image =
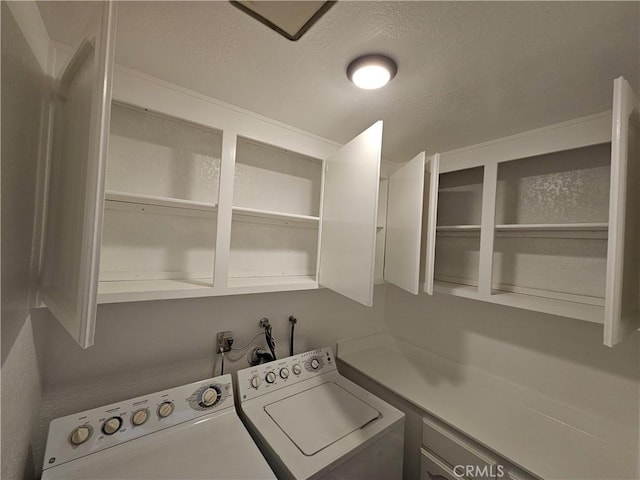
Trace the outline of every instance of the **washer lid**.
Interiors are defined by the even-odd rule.
[[[381,413],[345,389],[333,382],[327,382],[264,407],[265,411],[304,455],[311,456],[380,417]]]

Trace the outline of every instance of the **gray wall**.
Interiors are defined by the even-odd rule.
[[[232,330],[235,337],[235,347],[242,347],[259,333],[258,320],[265,315],[271,320],[276,340],[278,355],[288,356],[289,328],[288,316],[293,313],[298,319],[295,349],[298,353],[322,346],[333,345],[339,340],[357,337],[378,332],[382,328],[384,305],[384,287],[375,287],[374,308],[368,308],[325,289],[305,291],[103,305],[99,306],[95,342],[93,347],[83,351],[46,309],[33,310],[32,314],[37,340],[42,342],[43,378],[43,394],[39,429],[35,450],[39,468],[43,457],[48,425],[53,418],[213,376],[217,331]],[[232,352],[225,356],[225,374],[246,367],[246,350]],[[266,346],[262,334],[253,344]],[[215,375],[220,373],[220,363],[215,366]]]
[[[35,189],[39,156],[38,143],[45,89],[44,75],[32,53],[6,3],[2,1],[1,12],[2,103],[1,124],[2,147],[1,182],[1,211],[2,273],[1,285],[2,307],[1,333],[2,341],[1,395],[2,409],[2,466],[1,475],[3,479],[31,478],[35,472],[31,445],[35,427],[38,421],[41,395],[40,378],[33,330],[28,308],[29,296],[29,278],[36,194]]]

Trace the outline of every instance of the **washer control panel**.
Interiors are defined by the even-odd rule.
[[[223,409],[234,408],[232,381],[230,374],[217,377],[159,392],[56,419],[50,423],[43,469],[50,468],[75,459],[170,427]]]
[[[241,402],[280,389],[307,379],[336,369],[334,356],[331,347],[324,348],[315,350],[245,369],[238,372],[238,391]]]

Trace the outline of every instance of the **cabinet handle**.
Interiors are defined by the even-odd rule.
[[[431,472],[427,471],[428,480],[450,480],[445,477],[441,475],[437,474],[432,474]]]

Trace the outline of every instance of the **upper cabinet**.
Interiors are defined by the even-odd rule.
[[[604,324],[606,345],[612,346],[639,326],[640,264],[639,199],[638,102],[627,82],[621,77],[615,81],[613,117],[610,113],[592,116],[459,150],[442,154],[438,189],[435,258],[427,261],[427,270],[432,269],[436,291]]]
[[[366,305],[372,306],[377,232],[382,122],[378,122],[342,147],[309,134],[126,69],[113,68],[113,34],[114,4],[110,3],[104,9],[101,23],[96,23],[93,36],[87,36],[62,76],[57,102],[42,291],[44,302],[84,349],[92,344],[98,303],[103,303],[308,289],[322,285]]]
[[[59,80],[54,109],[54,120],[46,226],[46,239],[40,292],[45,303],[78,343],[84,348],[92,345],[94,336],[103,212],[104,179],[110,118],[111,96],[115,34],[115,3],[105,2],[88,26],[81,42]]]

